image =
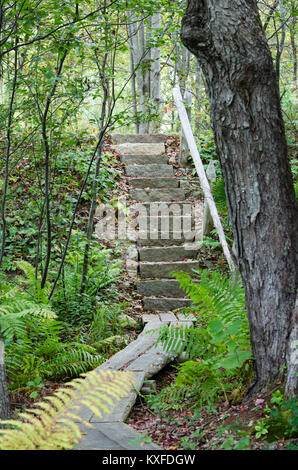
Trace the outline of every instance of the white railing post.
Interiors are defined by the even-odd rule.
[[[180,119],[182,128],[191,154],[193,159],[203,192],[210,211],[211,216],[213,220],[214,226],[217,231],[221,245],[231,271],[235,272],[236,268],[230,252],[223,229],[210,187],[195,141],[190,124],[185,107],[184,105],[179,87],[175,87],[173,90],[173,95]]]
[[[210,234],[211,231],[214,226],[213,220],[210,211],[209,207],[206,200],[204,201],[203,222],[203,230],[202,228],[203,237]],[[210,161],[206,171],[206,175],[210,185],[211,190],[212,189],[212,185],[216,180],[216,172],[215,167],[213,161]]]

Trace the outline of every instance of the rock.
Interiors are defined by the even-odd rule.
[[[183,189],[177,188],[173,188],[171,189],[134,189],[130,190],[129,194],[131,199],[143,202],[165,201],[169,202],[178,200],[179,201],[183,201],[185,198],[185,193]]]
[[[169,165],[165,164],[147,164],[143,165],[131,165],[125,167],[125,171],[127,176],[138,177],[146,177],[150,176],[150,177],[154,176],[159,177],[168,177],[173,176],[173,167]]]
[[[113,146],[116,151],[121,155],[160,155],[165,153],[165,147],[164,143],[124,143]]]
[[[143,299],[144,308],[149,310],[164,311],[169,311],[185,307],[187,307],[191,306],[191,301],[187,299],[171,298],[161,298],[147,297]]]
[[[141,262],[139,265],[140,274],[141,278],[172,278],[171,273],[175,271],[183,271],[192,275],[194,270],[200,269],[201,265],[201,261],[196,261],[190,260],[192,261],[178,262]]]
[[[148,188],[178,188],[179,183],[178,179],[173,177],[171,179],[170,177],[166,178],[158,178],[144,177],[142,178],[130,178],[129,183],[130,187],[135,188],[141,189]]]
[[[137,289],[139,294],[148,297],[155,297],[164,296],[175,298],[182,298],[187,297],[185,293],[179,286],[179,282],[175,280],[163,279],[157,279],[159,280],[141,281],[137,282]]]
[[[139,164],[137,165],[148,164],[167,164],[168,162],[166,156],[162,155],[122,155],[120,159],[121,159],[121,162],[127,165],[132,165]]]
[[[112,140],[115,144],[132,143],[164,143],[166,139],[166,136],[162,134],[128,134],[112,134]]]

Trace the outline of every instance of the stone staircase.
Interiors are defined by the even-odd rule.
[[[193,269],[202,267],[197,259],[198,251],[198,244],[196,240],[200,237],[203,203],[194,202],[194,191],[198,190],[198,183],[196,179],[179,178],[175,176],[174,167],[169,162],[165,152],[165,135],[113,135],[113,142],[123,164],[128,183],[131,213],[138,216],[139,228],[135,241],[137,250],[135,257],[137,272],[137,280],[136,284],[138,293],[142,295],[144,308],[151,311],[166,312],[179,308],[188,306],[190,302],[179,287],[178,282],[170,275],[174,271],[184,271],[191,274]]]

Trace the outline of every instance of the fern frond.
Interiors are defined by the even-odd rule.
[[[72,409],[85,405],[93,412],[100,413],[101,411],[110,412],[110,407],[116,405],[110,397],[113,396],[118,400],[126,395],[132,387],[133,379],[133,372],[95,370],[67,384],[68,388],[61,389],[51,397],[47,397],[48,403],[44,401],[36,404],[36,409],[32,409],[20,414],[20,419],[0,421],[1,426],[12,427],[0,430],[0,450],[61,450],[72,449],[79,441],[81,437],[81,432],[78,424],[73,421],[79,419],[80,423],[89,426],[82,417],[73,413]],[[110,406],[106,407],[102,401],[108,402]],[[113,393],[117,389],[117,396]]]

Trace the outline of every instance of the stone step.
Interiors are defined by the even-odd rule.
[[[145,216],[139,215],[133,220],[133,227],[137,222],[141,231],[149,230],[163,232],[168,230],[176,232],[180,230],[188,232],[194,228],[195,220],[191,215],[184,216],[182,215],[174,215],[170,214],[169,216],[155,216],[149,215]]]
[[[191,302],[189,299],[173,298],[163,298],[147,297],[143,299],[143,305],[146,310],[159,311],[169,311],[181,308],[183,308],[191,306]]]
[[[164,216],[167,212],[171,213],[186,215],[195,213],[196,205],[191,202],[187,201],[182,201],[168,202],[164,201],[160,202],[161,201],[145,202],[146,201],[139,203],[133,203],[129,205],[130,213],[140,212],[140,210],[146,214],[153,216],[159,215],[160,214]]]
[[[160,155],[165,153],[165,147],[164,143],[123,143],[121,144],[117,144],[113,146],[116,151],[121,155]]]
[[[180,261],[184,259],[189,259],[196,258],[198,253],[198,248],[190,246],[189,247],[179,246],[171,246],[167,247],[142,247],[138,249],[139,255],[139,259],[141,262],[146,261],[152,262],[157,261]]]
[[[127,165],[134,165],[153,164],[168,164],[168,160],[166,156],[164,155],[121,155],[120,158],[121,162]]]
[[[154,176],[159,177],[169,177],[173,176],[173,166],[166,164],[147,164],[145,165],[130,165],[125,167],[125,172],[127,176],[138,177],[146,177],[150,176],[150,177]]]
[[[161,235],[157,238],[150,237],[150,233],[144,232],[139,232],[136,238],[136,243],[138,247],[163,247],[174,246],[172,245],[178,246],[186,244],[194,241],[195,237],[194,233],[186,234],[179,232],[170,232],[168,238],[161,238]],[[129,240],[133,240],[132,236]]]
[[[164,143],[166,139],[166,136],[162,134],[112,134],[111,137],[112,137],[112,141],[116,144],[129,143]]]
[[[183,271],[190,274],[193,274],[193,269],[199,269],[203,264],[199,261],[192,261],[162,262],[140,262],[139,267],[140,277],[144,279],[164,278],[172,278],[171,273],[177,271]]]
[[[200,208],[200,212],[202,210],[200,205],[193,204],[188,201],[183,202],[181,201],[158,202],[158,201],[149,202],[143,201],[145,202],[135,202],[127,205],[128,211],[128,215],[132,220],[137,218],[139,219],[148,217],[152,218],[157,217],[172,217],[170,216],[187,218],[192,217],[197,218]]]
[[[136,430],[122,422],[114,422],[110,423],[94,423],[91,429],[88,427],[80,425],[80,429],[82,433],[82,440],[75,446],[75,450],[87,450],[91,451],[98,450],[111,452],[116,450],[115,454],[125,451],[129,451],[133,453],[136,451],[161,451],[161,448],[152,443],[142,443],[142,435],[136,431]]]
[[[165,178],[152,178],[148,177],[146,178],[131,178],[129,179],[129,183],[130,187],[135,188],[141,189],[150,188],[178,188],[179,184],[179,180],[178,179],[173,177]]]
[[[179,287],[179,283],[177,280],[162,279],[158,280],[140,281],[136,283],[138,294],[148,297],[156,297],[165,296],[173,298],[185,298],[186,296],[185,292]]]
[[[180,187],[185,190],[186,197],[189,198],[195,198],[195,199],[199,198],[203,194],[200,183],[199,178],[189,178],[191,179],[184,180],[180,180],[179,184],[179,188]]]
[[[168,201],[166,202],[177,201],[183,201],[185,198],[185,193],[183,189],[177,188],[170,189],[134,189],[130,190],[129,195],[130,195],[130,199],[140,201],[147,202]]]

